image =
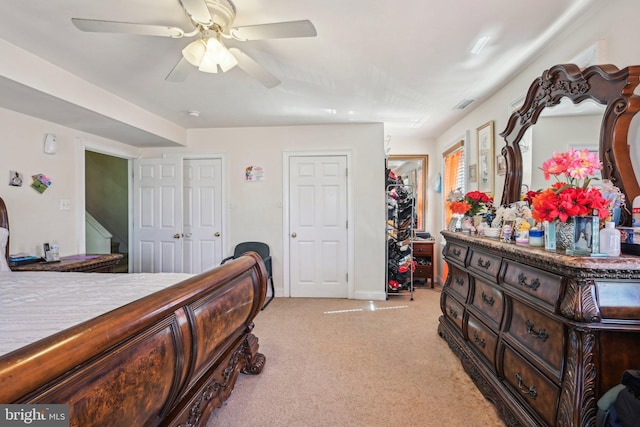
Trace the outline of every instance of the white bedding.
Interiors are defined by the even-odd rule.
[[[193,276],[189,274],[167,273],[123,274],[39,272],[15,272],[11,273],[0,273],[0,356],[35,341],[107,312]]]

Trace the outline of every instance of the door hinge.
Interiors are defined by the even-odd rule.
[[[346,274],[346,281],[348,282],[349,281],[348,274],[347,272]]]
[[[349,224],[347,219],[346,221],[346,228],[348,229]]]
[[[348,178],[349,175],[348,170],[348,168],[345,168],[345,174]]]

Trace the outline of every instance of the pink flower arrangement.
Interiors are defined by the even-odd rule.
[[[554,153],[552,158],[543,163],[542,170],[547,181],[552,175],[558,180],[551,187],[542,191],[533,198],[532,203],[533,210],[532,215],[536,221],[553,221],[557,219],[565,223],[569,217],[597,214],[603,220],[608,217],[609,213],[608,207],[609,201],[605,199],[597,188],[588,187],[594,175],[602,166],[597,153],[591,153],[586,149],[577,151],[572,148],[565,153]]]
[[[587,149],[577,151],[572,147],[567,153],[554,153],[552,158],[544,162],[541,169],[543,171],[545,179],[549,180],[551,175],[558,176],[564,175],[569,185],[579,186],[579,180],[585,180],[581,187],[586,188],[589,184],[591,180],[590,176],[594,175],[598,171],[602,169],[602,165],[596,152],[591,152]]]

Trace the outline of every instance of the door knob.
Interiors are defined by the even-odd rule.
[[[296,238],[297,237],[297,233],[295,232],[294,231],[291,235],[292,238]]]
[[[181,237],[179,233],[175,233],[177,234],[174,234],[173,238],[178,239]]]
[[[192,237],[192,233],[187,233],[183,236],[187,238],[188,238]]]
[[[220,235],[220,232],[217,232],[213,235],[216,237],[220,237],[221,233]]]

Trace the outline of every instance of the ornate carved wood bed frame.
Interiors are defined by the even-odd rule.
[[[259,313],[266,297],[267,277],[262,259],[254,252],[100,316],[0,357],[0,403],[57,403],[70,404],[71,426],[197,426],[206,423],[210,413],[230,395],[239,372],[259,375],[265,363],[265,356],[258,352],[258,340],[252,333],[254,317]],[[0,197],[0,227],[8,227],[8,216],[5,204]]]

